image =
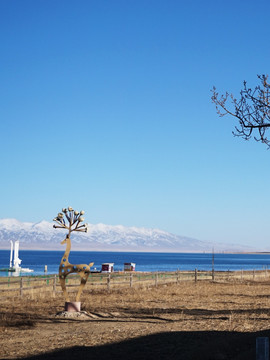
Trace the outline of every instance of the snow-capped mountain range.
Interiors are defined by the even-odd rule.
[[[158,229],[154,229],[131,227],[127,227],[120,225],[115,226],[102,224],[89,225],[87,233],[72,232],[72,250],[89,251],[125,251],[180,252],[211,252],[213,247],[218,251],[252,251],[253,249],[240,245],[215,243],[202,241],[184,236],[175,235]],[[67,231],[53,228],[53,223],[42,221],[37,223],[25,222],[21,222],[15,219],[0,219],[0,249],[10,249],[10,240],[20,240],[20,249],[43,250],[62,250],[63,248],[60,243],[66,235]]]

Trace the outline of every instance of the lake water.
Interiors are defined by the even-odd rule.
[[[206,253],[201,254],[195,253],[164,253],[120,252],[86,252],[72,251],[69,257],[70,263],[77,264],[94,262],[95,263],[92,269],[100,270],[102,263],[110,262],[114,264],[115,271],[122,271],[125,262],[135,262],[137,271],[165,271],[186,270],[193,270],[196,268],[199,270],[212,270],[212,253]],[[216,271],[254,270],[258,270],[270,267],[270,254],[214,254],[214,267]],[[34,269],[34,272],[26,275],[40,275],[44,274],[44,268],[46,264],[48,269],[47,274],[53,274],[58,273],[58,267],[63,255],[63,251],[43,251],[21,250],[19,256],[22,261],[21,267],[26,268]],[[7,268],[9,265],[10,250],[0,250],[0,268]],[[9,276],[13,273],[0,272],[0,276]]]

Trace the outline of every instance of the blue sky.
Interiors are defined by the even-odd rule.
[[[268,43],[270,1],[209,1],[127,0],[123,1],[59,0],[0,0],[0,32],[1,54],[0,60],[1,132],[0,152],[1,164],[1,200],[0,217],[29,221],[51,220],[60,209],[70,205],[79,210],[84,208],[87,222],[158,228],[177,234],[210,241],[233,242],[270,248],[269,198],[270,153],[264,145],[235,138],[231,134],[235,123],[231,117],[219,118],[211,101],[211,88],[215,85],[221,92],[230,91],[237,95],[246,79],[251,87],[257,83],[257,74],[269,74],[270,49]]]

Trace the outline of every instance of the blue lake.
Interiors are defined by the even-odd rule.
[[[164,253],[120,252],[86,252],[72,251],[69,257],[70,263],[77,264],[94,262],[95,263],[92,269],[100,270],[102,263],[110,262],[115,264],[113,268],[117,271],[123,270],[124,262],[135,262],[137,271],[165,271],[186,270],[193,270],[196,268],[199,270],[212,270],[212,253]],[[270,254],[220,254],[218,253],[214,255],[214,267],[216,271],[254,270],[262,269],[266,267],[270,267]],[[44,274],[44,268],[46,264],[48,269],[47,274],[51,274],[58,273],[58,266],[63,255],[63,251],[43,251],[21,250],[19,256],[22,261],[21,267],[26,268],[34,269],[34,272],[26,275],[39,275]],[[10,250],[0,250],[0,268],[7,268],[9,265]],[[7,276],[11,273],[0,272],[0,276]]]

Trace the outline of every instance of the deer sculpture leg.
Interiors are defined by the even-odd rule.
[[[66,276],[62,275],[63,276],[59,278],[61,279],[59,279],[62,290],[66,301],[67,302],[71,301],[69,299],[69,298],[66,288],[65,282],[66,280]]]
[[[80,271],[79,274],[81,278],[81,284],[80,284],[78,292],[76,297],[76,301],[78,302],[80,298],[82,291],[87,281],[90,274],[90,267],[93,266],[94,263],[90,263],[87,267],[87,270],[85,271]],[[77,266],[80,267],[84,267],[86,266],[80,265]]]

